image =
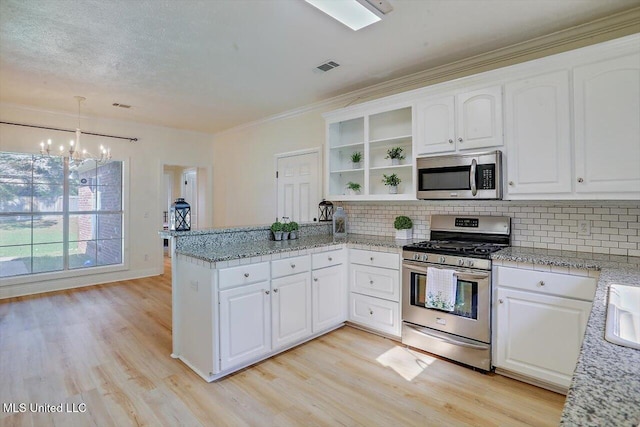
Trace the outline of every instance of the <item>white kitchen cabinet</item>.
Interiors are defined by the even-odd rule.
[[[506,267],[496,267],[494,281],[497,286],[494,296],[495,331],[494,344],[494,364],[498,372],[508,375],[515,375],[520,379],[531,380],[535,383],[560,391],[566,390],[569,386],[581,346],[595,291],[596,283],[595,278]]]
[[[505,85],[505,111],[506,119],[505,128],[507,151],[507,190],[509,198],[528,198],[535,194],[563,193],[570,194],[572,189],[571,129],[569,78],[569,70],[562,70],[546,74],[538,75],[511,82]]]
[[[420,101],[416,105],[416,154],[421,155],[448,153],[492,147],[503,146],[502,105],[502,89],[499,85],[486,88],[444,96],[440,95]]]
[[[415,199],[415,191],[413,173],[413,110],[409,102],[396,106],[390,106],[386,109],[374,108],[359,110],[360,115],[355,117],[350,113],[343,118],[340,114],[327,116],[327,149],[326,198],[333,200],[384,200]],[[390,194],[389,188],[382,183],[383,176],[395,174],[401,179],[397,194]],[[386,156],[391,148],[401,148],[404,159],[394,162]],[[354,153],[361,153],[361,162],[355,166],[350,159]],[[348,188],[349,183],[360,184],[360,189],[357,193]]]
[[[271,308],[270,287],[269,280],[239,287],[219,292],[220,314],[220,360],[221,370],[225,370],[259,358],[271,351]]]
[[[309,271],[271,280],[271,287],[272,349],[276,349],[285,347],[295,342],[303,340],[312,334],[312,298]]]
[[[389,253],[350,248],[349,253],[349,287],[351,291],[349,295],[349,319],[352,323],[366,327],[368,329],[399,337],[401,333],[400,304],[400,256],[396,253]]]
[[[583,194],[587,197],[594,193],[617,194],[623,193],[640,195],[640,55],[636,49],[634,54],[607,59],[574,68],[574,93],[576,192]]]
[[[317,333],[323,330],[326,330],[342,323],[346,320],[346,307],[347,293],[344,283],[344,265],[335,265],[312,271],[312,296],[313,306],[312,310],[313,316],[313,333]]]

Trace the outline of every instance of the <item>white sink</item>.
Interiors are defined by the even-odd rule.
[[[640,349],[640,287],[634,286],[615,284],[610,284],[609,289],[605,333],[605,339],[610,342],[631,348]]]

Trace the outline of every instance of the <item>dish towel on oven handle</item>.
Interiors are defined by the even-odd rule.
[[[453,311],[455,307],[457,284],[457,279],[455,274],[455,270],[427,267],[427,295],[425,307],[438,309],[446,311]]]

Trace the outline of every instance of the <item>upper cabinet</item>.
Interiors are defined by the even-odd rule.
[[[413,180],[414,159],[413,150],[413,110],[409,104],[398,108],[381,111],[373,111],[369,114],[364,113],[358,117],[328,122],[328,138],[326,198],[333,200],[356,200],[361,199],[374,200],[415,199],[415,190]],[[395,188],[384,183],[384,177],[398,177],[399,183]],[[395,159],[392,153],[398,153]]]
[[[502,93],[501,86],[493,86],[487,88],[444,96],[440,95],[420,101],[416,105],[416,151],[418,155],[425,155],[495,147],[503,145],[502,128]]]
[[[570,193],[572,187],[570,109],[569,86],[569,72],[564,70],[514,81],[505,85],[505,132],[508,157],[507,161],[508,191],[511,196],[545,193]]]
[[[600,193],[640,192],[640,54],[635,53],[574,68],[574,88],[575,106],[574,110],[576,174],[576,192],[589,194]]]

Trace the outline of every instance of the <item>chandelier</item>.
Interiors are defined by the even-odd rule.
[[[75,132],[75,140],[70,140],[68,151],[70,160],[74,165],[78,166],[87,160],[94,160],[100,163],[105,163],[111,159],[111,153],[110,149],[100,145],[100,153],[99,157],[94,156],[85,149],[81,148],[80,141],[82,133],[80,128],[81,104],[87,98],[80,96],[74,96],[78,103],[78,126]],[[40,151],[41,155],[51,156],[52,144],[51,139],[48,139],[46,145],[44,141],[40,143]],[[64,145],[60,145],[59,150],[61,155],[65,149]]]

